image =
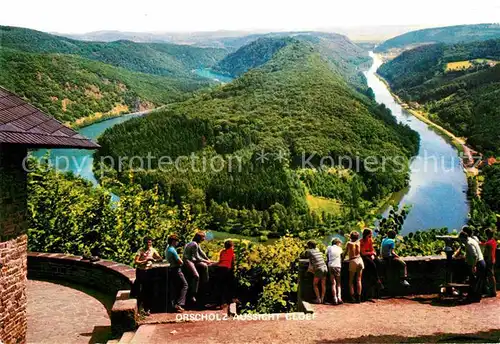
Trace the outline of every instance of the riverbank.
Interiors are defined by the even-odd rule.
[[[400,105],[403,108],[408,112],[432,128],[436,130],[436,132],[454,146],[462,157],[468,160],[469,164],[474,163],[474,158],[472,153],[476,151],[467,145],[465,139],[457,136],[451,132],[430,119],[430,114],[420,109],[416,109],[404,101],[394,92],[387,81],[382,76],[375,72],[376,77],[385,85],[393,97]],[[476,176],[479,172],[477,168],[472,166],[467,168],[463,163],[466,174]]]
[[[96,115],[96,114],[86,117],[81,118],[76,121],[72,123],[67,123],[71,128],[77,130],[82,129],[89,126],[115,118],[128,116],[135,115],[144,115],[149,113],[155,110],[158,110],[164,107],[164,105],[159,107],[131,113],[129,112],[112,113],[102,114]]]
[[[437,132],[444,134],[446,138],[450,139],[450,143],[451,143],[460,151],[458,152],[463,152],[463,146],[466,146],[465,141],[463,138],[458,137],[452,133],[436,123],[429,119],[429,115],[428,113],[414,108],[404,101],[395,93],[393,91],[390,85],[380,74],[376,73],[376,75],[381,82],[386,86],[390,93],[394,98],[401,106],[403,108],[416,117],[427,124],[439,130]]]
[[[409,184],[407,188],[392,195],[389,202],[400,207],[409,206],[411,209],[403,227],[402,234],[433,228],[447,228],[451,230],[459,228],[466,224],[469,211],[469,203],[466,195],[467,189],[467,180],[462,163],[461,149],[451,142],[452,138],[448,136],[427,120],[407,111],[408,106],[390,90],[386,81],[375,73],[382,63],[378,55],[370,51],[370,55],[373,59],[373,65],[365,74],[368,85],[373,91],[377,103],[386,105],[398,122],[405,124],[418,133],[420,137],[420,145],[418,153],[411,159],[410,164]]]

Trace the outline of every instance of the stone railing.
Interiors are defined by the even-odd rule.
[[[135,279],[135,270],[129,266],[111,261],[107,260],[100,260],[96,262],[91,262],[87,260],[82,260],[83,257],[57,253],[36,253],[32,252],[28,254],[28,278],[55,281],[61,281],[73,283],[77,285],[85,286],[102,292],[116,299],[111,310],[109,310],[111,321],[111,328],[114,335],[118,336],[127,331],[135,330],[137,326],[138,315],[137,300],[130,298],[130,292]]]
[[[408,289],[399,283],[398,273],[395,266],[391,267],[383,266],[380,276],[386,288],[380,292],[380,296],[397,296],[431,294],[439,293],[441,285],[445,284],[446,280],[447,262],[445,256],[426,256],[424,257],[405,257],[402,259],[406,262],[408,271],[408,279],[411,285]],[[309,263],[307,259],[300,259],[299,270],[299,287],[298,296],[299,300],[310,302],[314,300],[313,281],[313,275],[307,272]],[[452,260],[451,270],[453,273],[453,281],[459,280],[465,277],[467,273],[466,262],[462,259]],[[349,276],[348,266],[348,262],[344,262],[341,275],[343,296],[347,299],[349,294],[348,280]],[[327,297],[331,296],[329,280],[327,280]],[[497,282],[500,273],[497,267]]]
[[[36,253],[32,252],[28,254],[28,279],[35,279],[57,280],[70,282],[97,290],[114,297],[119,290],[130,290],[135,279],[135,270],[129,266],[111,261],[107,260],[100,260],[96,262],[92,262],[81,259],[83,257],[57,253]]]

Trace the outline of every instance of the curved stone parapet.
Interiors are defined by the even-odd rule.
[[[28,255],[28,279],[57,280],[70,282],[92,288],[114,297],[121,290],[130,290],[135,279],[135,269],[126,265],[107,260],[100,260],[96,262],[91,262],[79,256],[57,253],[42,253],[30,252]]]

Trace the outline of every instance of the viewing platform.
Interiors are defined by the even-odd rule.
[[[133,326],[117,334],[112,331],[112,315],[119,300],[136,305],[135,299],[130,299],[127,290],[133,282],[133,268],[107,260],[91,262],[76,256],[45,253],[28,253],[28,276],[35,279],[28,282],[28,343],[44,343],[68,341],[75,343],[102,342],[112,338],[108,343],[154,343],[195,341],[202,343],[230,343],[237,342],[254,343],[383,342],[434,342],[442,340],[457,342],[488,341],[498,342],[500,338],[500,318],[498,314],[500,298],[485,298],[479,303],[452,306],[440,302],[437,294],[428,293],[429,288],[438,284],[444,268],[444,257],[411,257],[405,258],[417,289],[434,279],[435,281],[422,290],[426,295],[388,297],[358,304],[346,303],[342,305],[313,305],[307,310],[311,313],[291,313],[229,316],[228,309],[197,311],[187,311],[181,314],[169,313],[157,313],[143,318],[136,313]],[[426,280],[420,280],[423,270],[428,272],[433,271]],[[302,283],[309,284],[309,276],[304,276]],[[47,322],[55,325],[49,330],[46,326]]]
[[[434,342],[441,341],[470,343],[475,341],[484,342],[497,342],[500,338],[500,318],[497,313],[500,306],[500,297],[485,299],[480,303],[456,307],[435,306],[432,302],[434,296],[429,296],[378,300],[359,304],[344,304],[339,306],[323,305],[314,305],[314,320],[286,320],[285,314],[281,314],[279,319],[255,321],[249,320],[196,321],[187,323],[173,323],[140,326],[130,343],[300,343],[338,343],[355,342],[359,343],[412,342]]]

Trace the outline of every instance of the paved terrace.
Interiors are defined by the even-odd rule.
[[[88,343],[105,342],[110,334],[110,321],[106,307],[110,308],[113,301],[103,294],[78,287],[74,285],[62,285],[44,281],[28,280],[27,286],[28,304],[27,310],[28,316],[28,324],[27,343]]]
[[[457,342],[489,341],[500,342],[500,297],[483,299],[482,303],[450,307],[435,304],[430,296],[420,297],[378,300],[359,304],[345,304],[340,306],[314,305],[315,319],[311,321],[285,320],[282,314],[281,320],[267,321],[228,321],[175,323],[175,314],[153,315],[144,320],[133,339],[133,343],[183,343],[187,342],[208,343],[283,343],[366,342],[435,342],[441,340]],[[28,281],[28,343],[74,343],[105,342],[109,334],[110,323],[106,309],[113,300],[107,300],[104,295],[82,289],[74,289],[73,285],[67,286],[41,281]],[[224,312],[211,312],[203,312],[203,314],[217,313],[223,317]],[[160,322],[171,322],[166,324],[157,324]]]
[[[284,320],[284,315],[281,315],[282,320],[268,321],[237,321],[233,320],[213,322],[199,322],[146,325],[141,326],[134,337],[134,343],[294,343],[300,343],[389,342],[435,342],[439,341],[456,342],[500,342],[500,336],[500,297],[485,299],[480,303],[452,307],[434,305],[431,296],[421,297],[379,300],[360,304],[346,304],[339,306],[315,305],[315,320],[309,321]]]

